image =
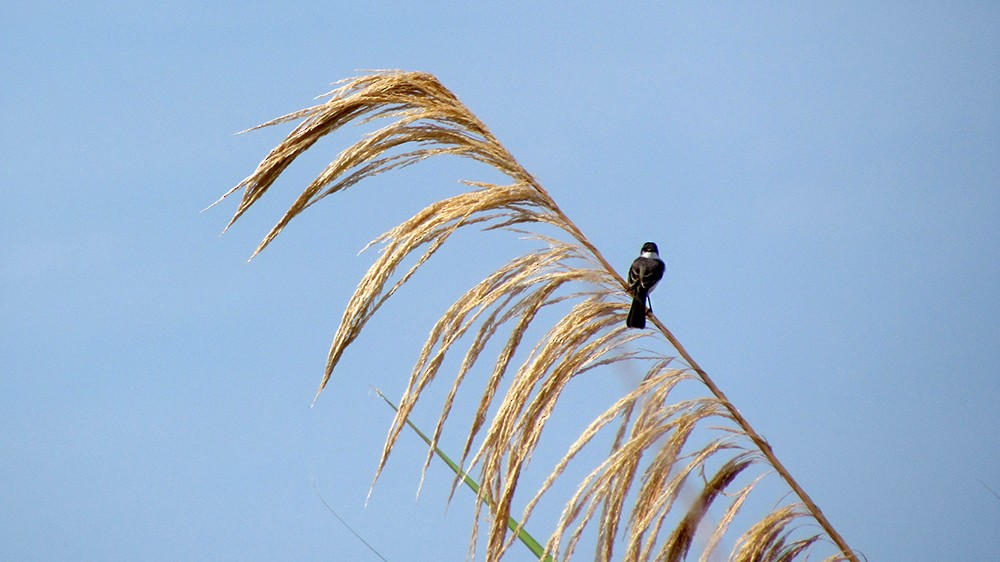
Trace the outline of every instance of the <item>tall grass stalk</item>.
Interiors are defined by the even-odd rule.
[[[776,503],[733,539],[732,561],[789,560],[807,556],[823,543],[834,548],[829,560],[859,560],[853,551],[764,440],[659,319],[649,315],[654,329],[630,330],[623,325],[629,301],[625,281],[537,181],[525,170],[479,119],[431,74],[389,71],[348,79],[314,105],[273,120],[259,127],[298,122],[290,134],[263,159],[254,172],[222,197],[243,191],[230,226],[257,202],[291,163],[323,137],[354,121],[384,124],[340,153],[305,189],[253,252],[260,253],[297,215],[324,198],[381,173],[413,165],[431,157],[449,155],[472,159],[502,174],[505,184],[469,181],[467,191],[435,202],[371,242],[383,248],[349,300],[333,341],[317,395],[323,390],[344,353],[376,312],[458,230],[472,225],[485,230],[511,230],[540,244],[513,259],[459,296],[435,323],[417,359],[387,437],[375,476],[376,482],[416,404],[451,352],[462,358],[430,439],[424,470],[432,458],[459,389],[472,372],[486,381],[458,459],[453,491],[467,472],[477,471],[479,486],[471,541],[476,542],[483,512],[487,513],[486,559],[499,560],[518,536],[509,526],[516,495],[525,525],[544,494],[569,475],[569,462],[586,462],[599,434],[611,434],[612,449],[594,463],[567,502],[540,556],[572,558],[585,532],[593,538],[595,560],[682,560],[696,554],[702,562],[711,559],[759,482],[773,471],[789,487],[791,500]],[[586,374],[628,362],[644,369],[643,381],[585,427],[536,491],[525,495],[517,488],[549,420],[563,411],[556,407],[569,384],[586,384]],[[703,397],[675,399],[680,384],[700,386]],[[709,536],[697,553],[691,551],[699,529]],[[533,326],[542,326],[543,335],[534,342],[525,341]],[[497,356],[485,359],[488,342],[499,343]],[[567,309],[556,321],[541,312]],[[709,511],[721,514],[714,526],[707,523]],[[639,339],[655,350],[635,352]],[[408,268],[400,269],[410,255],[417,259]]]

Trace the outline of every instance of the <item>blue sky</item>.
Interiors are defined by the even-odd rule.
[[[234,202],[199,212],[249,172],[288,129],[236,136],[232,133],[306,105],[333,82],[371,67],[431,71],[477,113],[601,250],[624,270],[644,240],[657,240],[667,263],[667,278],[654,297],[658,314],[762,434],[851,545],[873,560],[1000,560],[1000,454],[1000,41],[1000,8],[990,3],[875,5],[869,3],[608,7],[594,3],[574,7],[293,3],[217,7],[179,2],[128,6],[36,3],[5,9],[0,21],[0,194],[0,288],[0,560],[376,560],[323,506],[320,495],[390,560],[460,559],[465,555],[470,503],[460,493],[446,510],[447,472],[433,467],[420,499],[415,497],[423,448],[405,438],[366,508],[365,499],[391,415],[368,386],[398,395],[433,316],[457,294],[448,279],[460,255],[445,254],[379,315],[350,351],[317,406],[309,408],[342,307],[373,256],[355,254],[372,238],[477,173],[462,164],[438,163],[380,178],[310,209],[252,264],[245,259],[302,186],[351,136],[350,131],[306,156],[256,209],[220,238]],[[484,250],[469,237],[465,251]],[[435,419],[429,406],[417,421]]]

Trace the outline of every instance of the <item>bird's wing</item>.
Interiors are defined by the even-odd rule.
[[[628,276],[628,282],[630,291],[634,292],[641,282],[643,275],[643,271],[641,259],[636,259],[631,265]]]

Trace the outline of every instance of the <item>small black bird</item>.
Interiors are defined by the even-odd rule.
[[[647,242],[642,246],[640,256],[635,259],[630,268],[628,277],[629,291],[634,297],[626,321],[626,325],[631,328],[645,328],[646,322],[646,305],[648,294],[652,292],[663,276],[665,268],[665,264],[659,257],[657,245],[652,242]]]

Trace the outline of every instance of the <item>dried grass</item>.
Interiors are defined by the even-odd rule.
[[[321,199],[379,174],[444,154],[474,159],[508,177],[508,184],[469,182],[469,191],[435,202],[372,242],[383,249],[349,301],[333,341],[317,396],[323,390],[342,356],[372,316],[459,228],[513,229],[541,225],[561,231],[565,238],[529,234],[544,246],[510,261],[460,296],[433,327],[413,369],[387,437],[375,477],[381,473],[407,420],[427,386],[440,374],[447,356],[461,346],[465,353],[441,409],[424,466],[425,472],[459,391],[477,365],[489,361],[485,385],[467,432],[459,464],[477,469],[480,485],[472,542],[477,540],[480,519],[486,505],[486,559],[499,560],[515,539],[507,526],[521,479],[566,388],[585,372],[625,362],[642,362],[649,367],[642,383],[590,422],[523,508],[521,522],[527,521],[543,498],[604,431],[615,427],[612,450],[590,470],[567,503],[546,547],[553,557],[570,558],[587,529],[594,528],[597,560],[610,560],[619,549],[625,561],[680,560],[687,557],[713,503],[727,503],[700,556],[708,561],[752,490],[765,474],[743,477],[755,464],[781,475],[804,504],[778,506],[742,534],[731,557],[735,560],[791,560],[822,540],[833,540],[849,559],[855,559],[829,524],[740,414],[655,317],[650,318],[659,332],[624,329],[627,293],[624,281],[532,176],[526,172],[471,112],[429,73],[382,72],[345,81],[320,103],[261,125],[300,121],[288,137],[270,152],[253,173],[224,195],[243,192],[230,226],[264,195],[290,163],[324,136],[351,122],[388,122],[341,153],[307,187],[265,237],[253,255],[264,249],[296,216]],[[529,326],[537,325],[540,312],[558,303],[568,307],[515,367]],[[634,352],[630,344],[652,335],[674,347],[688,365],[665,355]],[[804,518],[818,522],[825,533],[798,539],[792,523]],[[692,399],[670,399],[680,383],[704,385],[705,397]],[[502,345],[498,355],[485,358],[488,343],[497,338]],[[398,272],[409,256],[418,256],[413,266]]]

